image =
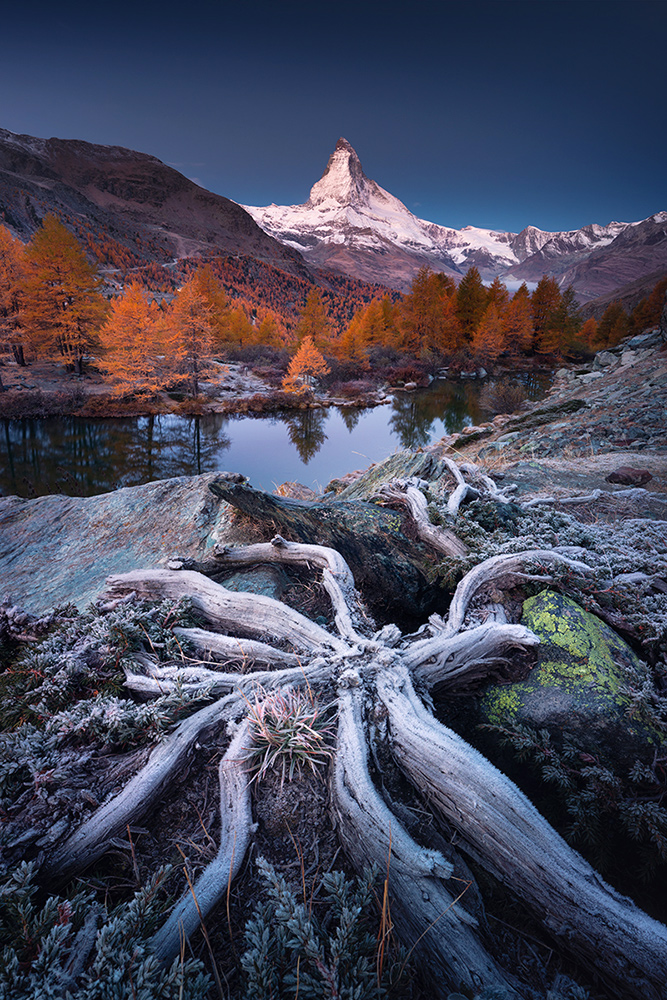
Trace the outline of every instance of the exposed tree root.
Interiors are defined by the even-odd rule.
[[[107,581],[107,595],[113,597],[134,591],[138,596],[152,599],[188,597],[196,608],[213,624],[224,630],[246,632],[263,637],[274,637],[280,640],[288,640],[298,649],[319,652],[327,650],[343,653],[350,649],[343,641],[309,619],[278,601],[256,594],[230,591],[197,572],[151,569],[109,577]]]
[[[121,792],[99,809],[56,849],[43,868],[43,874],[49,880],[61,885],[101,857],[111,838],[125,835],[128,824],[137,822],[157,803],[184,764],[187,756],[196,740],[207,730],[231,719],[239,710],[239,695],[230,695],[202,709],[184,721],[154,749],[147,763],[128,783]]]
[[[168,919],[153,937],[152,944],[156,955],[167,966],[179,952],[182,940],[191,936],[212,910],[224,897],[232,881],[239,871],[247,850],[253,830],[249,777],[243,765],[243,750],[248,746],[249,728],[246,720],[240,726],[219,766],[221,831],[219,850],[214,860],[210,862],[193,885],[188,884],[188,888],[172,911]]]
[[[644,1000],[664,1000],[667,977],[667,928],[638,909],[630,900],[611,889],[585,860],[566,844],[517,787],[477,751],[434,718],[417,697],[405,667],[392,672],[385,671],[377,675],[377,693],[388,710],[393,752],[406,774],[445,818],[455,826],[471,854],[522,900],[568,950],[594,966],[619,996]]]
[[[387,873],[391,916],[403,943],[419,956],[420,965],[427,971],[435,996],[445,998],[453,986],[477,991],[481,985],[509,987],[509,978],[496,964],[482,945],[474,929],[476,922],[457,902],[467,887],[458,880],[451,880],[452,866],[439,852],[419,846],[383,802],[371,780],[368,770],[366,740],[362,718],[362,692],[360,676],[352,669],[341,675],[339,691],[339,728],[333,788],[334,805],[340,837],[357,867],[375,863]]]
[[[378,498],[398,504],[407,508],[413,520],[419,536],[426,543],[449,557],[463,557],[467,555],[469,549],[452,532],[432,524],[429,518],[427,501],[420,489],[413,483],[409,481],[396,479],[384,485],[377,494]]]

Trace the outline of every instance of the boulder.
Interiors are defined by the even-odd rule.
[[[175,555],[200,561],[209,558],[214,544],[236,541],[232,520],[232,509],[213,495],[208,488],[210,482],[220,479],[220,472],[203,475],[169,479],[91,497],[45,496],[32,499],[13,497],[0,498],[0,597],[8,596],[15,603],[34,613],[43,613],[56,605],[72,602],[83,608],[102,592],[106,576],[144,567],[165,567]]]
[[[649,669],[622,638],[596,616],[584,610],[571,599],[551,590],[546,590],[524,602],[521,623],[536,633],[540,640],[537,664],[526,680],[503,686],[497,685],[487,690],[481,701],[482,720],[495,725],[527,724],[536,729],[545,729],[557,738],[566,731],[583,750],[606,764],[625,771],[638,758],[651,757],[663,738],[634,708],[627,691],[628,682],[640,685],[651,675]]]
[[[653,476],[648,470],[635,468],[626,466],[621,466],[605,477],[606,481],[612,483],[634,486],[640,486],[652,480]]]

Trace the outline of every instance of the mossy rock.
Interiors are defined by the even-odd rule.
[[[596,616],[584,610],[572,600],[554,591],[546,590],[524,602],[522,622],[539,637],[538,661],[527,680],[504,686],[495,686],[487,691],[481,702],[483,721],[497,725],[512,726],[518,723],[547,730],[554,735],[569,734],[580,747],[608,764],[623,768],[631,766],[635,759],[645,759],[664,738],[639,712],[632,713],[632,702],[626,691],[629,681],[636,685],[651,675],[649,669],[624,640]]]

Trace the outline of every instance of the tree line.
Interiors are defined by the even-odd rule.
[[[128,282],[119,294],[106,299],[99,272],[76,237],[55,216],[48,216],[26,246],[0,225],[0,343],[21,367],[32,358],[58,358],[81,375],[85,361],[93,355],[98,371],[117,393],[148,397],[167,387],[198,396],[201,382],[215,372],[215,362],[262,350],[285,369],[292,359],[287,387],[291,392],[325,372],[328,366],[313,356],[313,350],[326,357],[334,369],[357,373],[383,367],[383,357],[408,358],[436,365],[453,360],[461,364],[492,365],[503,357],[510,361],[521,354],[579,356],[611,346],[629,333],[658,322],[667,283],[667,277],[628,315],[620,302],[612,302],[599,321],[580,318],[572,288],[561,291],[555,278],[544,276],[531,293],[525,283],[512,295],[498,278],[485,287],[477,268],[471,267],[458,285],[448,276],[422,268],[405,297],[386,294],[359,305],[361,290],[354,286],[352,300],[358,307],[350,319],[316,286],[311,286],[300,308],[274,310],[229,293],[212,262],[181,261],[182,284],[167,294],[146,288],[148,273]],[[347,289],[347,279],[342,279],[336,297]],[[303,368],[307,354],[312,369]]]

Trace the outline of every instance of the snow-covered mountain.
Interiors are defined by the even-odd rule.
[[[419,268],[425,265],[459,279],[471,265],[476,265],[485,280],[498,276],[536,282],[545,273],[560,276],[601,251],[640,223],[612,222],[605,226],[593,224],[568,232],[550,233],[530,226],[518,233],[493,231],[469,226],[457,231],[416,217],[403,203],[365,175],[357,153],[346,139],[340,138],[320,180],[313,185],[307,202],[297,206],[244,207],[266,233],[300,252],[311,265],[332,268],[356,277],[407,290]],[[590,298],[599,293],[592,288],[580,288],[581,298]]]

